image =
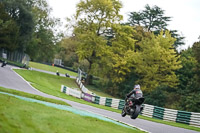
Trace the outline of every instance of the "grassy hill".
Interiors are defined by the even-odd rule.
[[[72,76],[77,76],[78,74],[74,72],[70,71],[57,67],[55,67],[39,63],[34,62],[30,62],[29,65],[31,67],[47,71],[56,72],[57,70],[61,73],[63,74],[67,73]],[[100,96],[105,97],[109,97],[114,98],[114,97],[108,94],[104,93],[101,89],[102,88],[97,88],[91,85],[87,86],[86,86],[89,90]],[[76,86],[71,86],[76,88],[78,87]]]
[[[57,109],[50,107],[37,103],[33,103],[26,101],[24,101],[14,97],[2,94],[0,94],[0,132],[3,133],[59,133],[78,133],[83,132],[92,133],[96,132],[97,133],[108,133],[112,132],[119,133],[134,133],[143,132],[133,128],[128,128],[121,126],[95,118],[82,116],[66,111]]]

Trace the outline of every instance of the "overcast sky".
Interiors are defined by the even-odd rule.
[[[192,45],[195,41],[198,41],[198,37],[200,36],[200,0],[119,0],[123,3],[123,8],[121,10],[121,15],[123,15],[124,19],[124,21],[127,21],[128,17],[128,13],[130,12],[143,10],[146,4],[148,4],[152,7],[154,5],[156,5],[162,9],[165,10],[165,16],[169,16],[172,17],[171,22],[167,23],[169,24],[168,29],[174,30],[178,30],[180,34],[184,36],[186,45],[184,48],[188,48],[187,47]],[[65,20],[66,17],[71,17],[74,13],[75,15],[76,8],[76,4],[81,0],[47,0],[50,6],[53,10],[52,15],[58,18],[61,18],[62,23],[66,23]]]

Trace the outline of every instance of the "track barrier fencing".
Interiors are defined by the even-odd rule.
[[[143,104],[143,109],[140,115],[157,119],[168,121],[172,121],[174,122],[186,124],[198,127],[200,127],[200,113],[192,112],[181,111],[177,110],[164,108],[146,104]],[[125,100],[112,98],[102,97],[98,96],[90,91],[85,87],[81,81],[81,71],[79,70],[78,72],[80,75],[77,77],[76,82],[80,88],[80,91],[72,89],[63,85],[61,87],[61,92],[68,94],[66,95],[71,95],[78,98],[81,98],[86,101],[110,107],[117,109],[122,110],[125,104]]]
[[[0,57],[7,60],[23,64],[26,64],[27,67],[29,64],[30,57],[26,54],[22,52],[17,51],[13,51],[13,52],[3,49],[0,49]]]

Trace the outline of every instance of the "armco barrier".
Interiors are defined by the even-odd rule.
[[[142,112],[142,115],[149,117],[153,117],[154,106],[146,104],[144,104],[144,107],[142,108],[144,108]]]
[[[99,96],[95,96],[94,104],[95,102],[95,104],[99,104],[100,102],[100,97]]]
[[[125,100],[120,100],[119,102],[118,109],[121,109],[119,110],[123,109],[123,108],[125,104]]]
[[[61,92],[66,93],[67,87],[63,85],[61,85]]]
[[[112,102],[112,98],[106,98],[105,106],[107,106],[111,107]]]
[[[191,112],[190,125],[195,125],[200,127],[200,113],[197,113]]]
[[[159,107],[155,106],[153,112],[153,118],[155,118],[163,120],[164,112],[164,108]]]
[[[165,108],[163,120],[174,121],[176,121],[177,112],[179,112],[177,110],[167,109]]]
[[[100,97],[99,105],[100,104],[101,105],[105,105],[106,101],[106,97]]]
[[[81,98],[81,96],[82,92],[80,91],[69,88],[68,91],[69,89],[69,95],[79,98]]]
[[[82,99],[89,102],[93,102],[94,100],[93,101],[93,96],[89,94],[83,92],[82,95]]]
[[[146,104],[143,104],[143,111],[139,114],[148,117],[159,119],[163,120],[170,121],[187,124],[192,125],[198,127],[200,127],[200,113],[189,112],[181,111],[170,109],[164,108]],[[125,104],[125,101],[120,99],[109,98],[97,96],[95,95],[84,86],[81,82],[80,78],[81,76],[79,75],[76,80],[77,83],[81,89],[82,93],[83,91],[82,97],[84,100],[95,103],[95,104],[99,104],[114,108],[122,110]],[[66,88],[66,93],[68,89],[69,88]],[[91,101],[91,96],[92,96],[92,100]],[[65,91],[65,89],[62,90]]]
[[[81,84],[81,80],[78,78],[77,77],[76,82],[79,86],[82,92],[92,95],[94,95],[94,93],[88,90],[83,84],[82,82]]]
[[[65,93],[65,94],[73,96],[78,98],[82,98],[81,97],[82,92],[77,90],[72,89],[63,85],[61,85],[61,92]]]
[[[179,111],[178,111],[177,115],[176,122],[181,123],[189,124],[191,115],[191,112]]]
[[[119,104],[120,100],[121,99],[112,99],[112,102],[111,107],[114,108],[118,109]]]

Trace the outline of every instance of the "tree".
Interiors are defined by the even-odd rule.
[[[175,40],[176,39],[172,38],[169,32],[165,32],[165,35],[162,31],[157,37],[153,33],[150,38],[143,39],[140,43],[141,50],[135,53],[135,59],[137,59],[136,64],[136,72],[140,77],[140,78],[137,82],[143,85],[143,90],[149,92],[153,90],[157,87],[161,85],[170,86],[170,87],[174,87],[178,85],[178,80],[176,76],[175,71],[181,68],[181,63],[182,62],[178,61],[179,57],[176,53],[172,46]]]
[[[56,53],[56,49],[57,45],[56,44],[59,40],[61,36],[60,33],[55,31],[56,26],[60,24],[59,19],[54,18],[50,16],[50,14],[52,10],[49,6],[45,0],[35,0],[33,1],[32,2],[32,13],[34,14],[34,18],[33,19],[35,24],[34,29],[34,33],[33,31],[31,42],[27,47],[27,48],[26,52],[30,55],[31,59],[35,61],[46,62],[52,62],[53,59]]]
[[[153,31],[158,32],[162,30],[166,29],[167,25],[168,25],[167,22],[170,21],[170,17],[168,17],[164,16],[164,10],[163,10],[157,6],[152,7],[152,9],[148,4],[145,6],[145,10],[138,12],[130,12],[129,17],[128,23],[133,26],[139,25],[140,26],[144,26],[147,31]]]
[[[60,38],[60,32],[55,32],[55,27],[59,24],[59,20],[50,16],[51,9],[45,0],[1,0],[0,5],[0,32],[1,37],[0,38],[0,48],[4,48],[8,50],[15,50],[29,54],[32,60],[39,61],[45,61],[51,62],[55,55],[56,49],[56,44]]]
[[[28,0],[2,0],[0,3],[3,8],[2,10],[1,8],[1,13],[2,11],[7,15],[6,17],[10,20],[9,25],[12,27],[7,27],[8,31],[2,31],[6,34],[8,34],[9,30],[16,30],[16,32],[9,34],[13,37],[9,37],[6,39],[8,44],[13,42],[15,44],[15,48],[13,47],[14,49],[11,50],[17,49],[24,52],[26,49],[27,44],[30,42],[34,26],[33,18],[33,14],[31,12],[31,6]],[[4,19],[4,25],[6,22],[4,17]]]
[[[63,60],[65,66],[72,67],[76,64],[74,63],[78,63],[78,57],[76,53],[77,45],[76,41],[74,41],[76,40],[72,38],[74,37],[69,37],[67,38],[63,38],[60,43],[60,49],[58,57],[59,58]]]
[[[199,43],[197,42],[191,47],[193,48],[188,48],[187,50],[181,51],[180,56],[181,54],[181,58],[180,58],[183,67],[176,72],[179,78],[179,82],[180,81],[178,86],[175,90],[177,91],[175,92],[177,95],[176,100],[178,101],[177,108],[177,109],[191,111],[195,112],[199,112],[200,111],[199,108],[199,95],[200,91],[199,76],[199,69],[198,56],[197,56],[199,52],[197,51],[199,50],[198,47]]]
[[[14,50],[18,48],[18,44],[17,40],[19,35],[19,28],[15,21],[10,17],[8,13],[5,12],[5,7],[2,2],[1,4],[0,2],[0,48],[2,48],[13,51]]]
[[[146,5],[144,10],[137,12],[130,12],[129,14],[129,18],[127,24],[128,24],[135,27],[136,26],[140,26],[144,27],[146,31],[150,31],[154,32],[154,34],[158,35],[161,31],[162,30],[167,30],[167,26],[168,26],[167,22],[171,21],[171,17],[165,16],[164,14],[164,10],[157,6],[150,7],[149,5]],[[185,38],[181,36],[177,33],[177,30],[171,30],[170,32],[172,37],[176,38],[176,41],[174,43],[174,47],[177,48],[179,46],[184,44],[183,39]]]
[[[199,42],[195,42],[192,48],[194,52],[194,55],[198,63],[197,64],[196,69],[196,73],[198,78],[198,82],[200,86],[200,40]]]
[[[167,87],[162,85],[160,86],[159,86],[154,90],[150,93],[144,93],[145,101],[146,104],[148,104],[156,106],[163,107],[165,106],[167,97],[164,91],[164,89]]]
[[[188,48],[187,50],[181,52],[180,55],[181,55],[180,58],[182,66],[182,68],[177,71],[177,74],[179,78],[180,84],[179,82],[179,86],[177,92],[181,95],[183,95],[187,93],[186,90],[187,92],[187,85],[189,85],[193,78],[196,73],[195,69],[197,65],[197,61],[194,56],[194,52],[193,52],[192,48]]]
[[[89,83],[90,79],[91,79],[92,69],[97,63],[99,59],[103,57],[103,55],[105,55],[109,48],[108,44],[107,46],[107,41],[104,35],[104,31],[110,28],[111,28],[114,23],[118,23],[122,18],[121,14],[119,16],[119,11],[122,6],[120,2],[116,0],[83,0],[77,4],[76,17],[77,25],[75,26],[74,33],[78,41],[78,48],[77,53],[79,57],[79,60],[83,60],[85,59],[89,62],[88,77],[85,83]]]
[[[199,64],[200,62],[200,41],[198,42],[196,42],[194,43],[192,48],[194,52],[194,55],[196,59],[198,62]]]

